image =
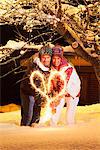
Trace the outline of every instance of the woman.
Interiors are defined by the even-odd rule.
[[[63,95],[59,102],[58,106],[56,108],[56,102],[55,104],[55,108],[54,106],[54,102],[50,105],[56,109],[56,111],[52,116],[51,120],[51,124],[56,125],[58,123],[62,109],[65,103],[66,100],[67,106],[67,124],[74,124],[75,122],[75,111],[79,101],[80,85],[80,80],[78,76],[74,67],[70,65],[67,61],[63,56],[63,50],[61,46],[60,45],[56,45],[52,50],[53,50],[52,63],[52,71],[55,70],[59,71],[57,72],[62,72],[62,76],[64,72],[66,74],[66,78],[64,82],[68,83],[67,84],[64,96]],[[55,89],[55,85],[58,85],[58,83],[54,83],[57,81],[53,80],[52,83],[53,87],[51,88],[54,89]],[[56,90],[59,94],[59,88],[58,86],[58,90]],[[52,91],[53,92],[55,90]]]

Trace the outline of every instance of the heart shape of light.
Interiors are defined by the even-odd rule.
[[[50,119],[52,114],[52,111],[50,105],[51,102],[59,98],[59,97],[64,95],[66,90],[66,83],[67,85],[66,79],[66,75],[64,71],[51,70],[48,80],[48,82],[47,87],[44,79],[44,74],[43,74],[39,71],[35,70],[37,71],[33,71],[30,76],[30,83],[34,89],[38,92],[44,97],[46,97],[47,101],[45,108],[45,112],[44,119],[41,121],[44,122]],[[55,77],[56,76],[60,76],[61,79],[64,83],[63,88],[61,90],[56,96],[50,97],[49,96],[47,93],[51,90],[50,89],[52,82],[51,82]],[[34,82],[34,80],[33,80],[35,76],[38,76],[40,78],[43,85],[43,89],[44,89],[43,91],[40,87],[39,89]]]

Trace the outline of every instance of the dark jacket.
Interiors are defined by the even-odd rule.
[[[42,69],[38,67],[35,63],[31,63],[33,64],[30,64],[27,70],[27,71],[23,77],[22,81],[20,85],[20,94],[21,100],[23,100],[27,102],[29,101],[29,96],[33,96],[37,104],[38,102],[40,105],[40,100],[46,99],[44,98],[39,94],[41,93],[39,93],[31,86],[29,78],[32,71],[39,70],[43,75],[44,73],[44,77],[48,76],[49,74],[49,72],[42,71]],[[41,81],[37,76],[35,80],[34,81],[34,82],[38,88],[39,87],[41,86]]]

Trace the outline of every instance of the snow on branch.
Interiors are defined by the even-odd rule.
[[[98,1],[94,0],[88,1],[90,0],[83,0],[84,5],[80,4],[78,0],[76,1],[77,5],[77,7],[72,6],[74,5],[69,5],[70,1],[64,0],[37,0],[39,1],[33,0],[8,0],[3,0],[5,1],[0,1],[0,23],[10,24],[14,24],[15,26],[19,25],[23,25],[23,29],[26,30],[31,33],[34,28],[38,28],[42,26],[46,26],[48,23],[54,31],[58,28],[57,27],[58,22],[62,22],[67,24],[76,34],[80,40],[83,44],[87,53],[93,57],[99,57],[100,53],[100,43],[99,26],[100,22],[99,18],[100,8],[100,4]],[[67,4],[65,3],[68,2]]]

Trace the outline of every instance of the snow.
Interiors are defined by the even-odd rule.
[[[38,126],[34,128],[32,127],[24,127],[19,126],[20,122],[20,109],[18,106],[12,105],[12,107],[11,112],[8,112],[9,108],[8,110],[9,105],[5,106],[1,111],[6,113],[0,113],[0,149],[3,150],[99,150],[100,148],[100,104],[93,104],[95,105],[85,106],[79,106],[77,107],[76,118],[76,124],[72,126],[65,125],[65,118],[66,108],[63,109],[62,115],[60,120],[60,124],[56,127],[44,126]],[[10,107],[11,109],[11,104]]]

